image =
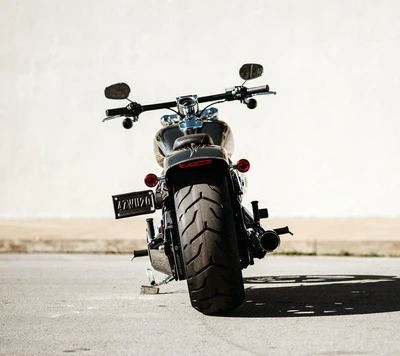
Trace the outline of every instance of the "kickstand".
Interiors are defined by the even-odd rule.
[[[168,275],[158,283],[155,280],[155,279],[153,271],[150,268],[146,270],[146,271],[149,282],[152,287],[157,287],[161,285],[166,284],[174,280],[174,277],[170,275]]]

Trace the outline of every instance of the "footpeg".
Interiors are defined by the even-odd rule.
[[[274,230],[278,235],[289,234],[293,236],[293,234],[289,229],[287,225],[286,227],[274,229]]]
[[[145,250],[135,250],[134,249],[133,254],[130,260],[130,261],[134,261],[132,260],[138,257],[141,257],[148,256],[148,254],[149,254],[147,249],[143,249]]]

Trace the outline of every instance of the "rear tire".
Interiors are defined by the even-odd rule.
[[[195,184],[184,186],[175,192],[174,197],[179,234],[181,239],[181,246],[191,303],[193,307],[204,314],[215,315],[223,315],[237,308],[242,302],[244,298],[244,289],[231,203],[225,177],[217,179],[202,179],[208,183],[199,182]]]

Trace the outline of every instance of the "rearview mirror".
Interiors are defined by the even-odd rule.
[[[248,80],[254,79],[259,77],[262,76],[263,72],[263,66],[259,64],[249,63],[247,63],[242,66],[239,71],[239,74],[242,79],[247,81]]]
[[[118,83],[112,85],[105,88],[105,94],[106,98],[111,99],[127,99],[130,93],[130,87],[125,83]]]

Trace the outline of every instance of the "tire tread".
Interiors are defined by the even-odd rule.
[[[244,298],[244,292],[241,268],[235,233],[234,223],[230,200],[225,178],[209,183],[199,183],[185,186],[176,191],[174,196],[177,209],[178,223],[189,292],[192,306],[203,313],[213,315],[226,314],[240,305]]]

